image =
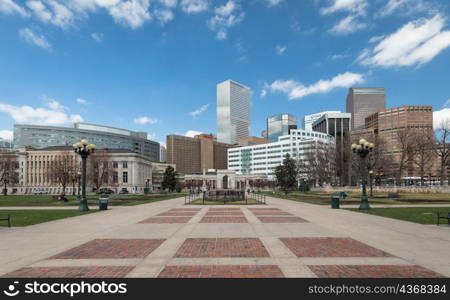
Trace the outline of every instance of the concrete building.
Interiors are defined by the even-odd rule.
[[[270,141],[264,138],[257,137],[253,137],[247,137],[239,139],[238,144],[238,146],[242,146],[240,147],[247,146],[258,145],[270,143]]]
[[[0,138],[0,149],[11,149],[12,147],[12,143],[4,139]]]
[[[165,170],[170,166],[174,168],[176,172],[177,171],[176,166],[175,164],[159,163],[152,163],[152,178],[151,176],[153,190],[156,191],[160,191],[163,180]]]
[[[167,162],[167,150],[165,146],[160,146],[160,162],[163,163]]]
[[[333,148],[334,152],[335,142],[334,137],[327,134],[316,132],[300,130],[292,130],[290,135],[286,136],[280,137],[278,142],[273,143],[228,149],[228,169],[236,172],[236,174],[253,174],[266,175],[273,179],[273,173],[275,168],[281,164],[287,153],[293,158],[297,160],[304,160],[307,153],[317,151],[319,143],[326,144]]]
[[[340,180],[340,185],[347,185],[350,181],[350,168],[351,156],[349,152],[350,142],[351,120],[351,113],[340,113],[326,113],[313,123],[313,131],[321,132],[333,136],[336,142],[336,168],[337,176]]]
[[[227,163],[227,149],[233,146],[215,141],[213,136],[204,134],[192,138],[178,135],[171,135],[167,136],[167,163],[176,165],[177,171],[181,174],[187,174],[203,172],[203,170],[216,169],[226,169]]]
[[[251,89],[237,82],[230,80],[228,80],[217,85],[217,140],[222,143],[229,144],[236,144],[240,138],[246,137],[251,135]]]
[[[185,184],[188,189],[192,189],[199,188],[203,190],[243,190],[247,188],[254,188],[257,181],[266,182],[269,178],[265,175],[261,175],[237,174],[237,172],[232,170],[215,170],[213,171],[195,174],[189,174],[184,176],[184,180]]]
[[[14,149],[18,150],[19,148],[30,147],[37,149],[63,145],[70,146],[83,139],[87,139],[92,143],[96,144],[98,148],[119,149],[127,149],[135,153],[148,157],[151,161],[160,162],[160,145],[156,142],[147,139],[147,133],[143,132],[136,132],[128,130],[104,126],[85,123],[75,123],[73,128],[67,127],[40,126],[34,125],[14,125]]]
[[[352,119],[351,130],[364,128],[365,124],[365,118],[370,115],[386,108],[386,96],[384,88],[350,88],[347,98],[346,105],[346,112],[351,114]]]
[[[289,135],[291,130],[297,129],[297,117],[290,114],[278,114],[267,118],[267,139],[273,142],[277,142],[279,137]]]
[[[324,111],[315,114],[307,115],[303,118],[303,129],[307,131],[312,131],[313,129],[312,127],[314,122],[316,121],[324,115],[324,114],[329,113],[342,113],[339,111]]]

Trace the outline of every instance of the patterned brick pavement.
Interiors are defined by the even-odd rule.
[[[237,211],[233,211],[221,212],[214,211],[212,212],[208,212],[207,211],[206,216],[243,216],[245,215],[241,212]]]
[[[211,208],[210,207],[209,211],[214,212],[214,211],[219,212],[235,211],[239,211],[240,213],[241,209],[239,208],[213,208],[215,207]]]
[[[385,252],[349,238],[279,238],[297,257],[390,257],[391,255]]]
[[[134,269],[134,266],[91,266],[87,267],[28,267],[17,270],[1,276],[5,278],[121,278],[125,277],[128,273]]]
[[[118,258],[144,258],[161,245],[166,239],[97,239],[51,257],[51,259],[95,259]]]
[[[280,216],[257,216],[259,220],[263,223],[306,223],[309,222],[299,217]]]
[[[189,211],[194,212],[198,212],[202,209],[200,208],[174,208],[172,209],[171,209],[167,212],[191,212]]]
[[[201,219],[200,223],[248,223],[248,221],[245,217],[244,215],[240,216],[209,216],[207,215]]]
[[[140,222],[137,224],[178,224],[187,223],[193,218],[191,217],[151,217]]]
[[[280,209],[276,208],[271,208],[267,207],[269,208],[249,208],[247,209],[253,212],[254,211],[281,211]]]
[[[258,238],[188,238],[183,244],[176,253],[175,257],[186,258],[199,258],[204,257],[208,258],[227,257],[270,257],[270,256],[263,244]]]
[[[253,211],[252,213],[256,216],[293,216],[293,215],[287,212],[279,211]]]
[[[198,213],[196,212],[165,212],[157,215],[158,216],[169,217],[173,216],[171,217],[192,217],[196,215]]]
[[[157,276],[160,278],[283,278],[284,276],[279,267],[274,265],[263,265],[259,266],[255,265],[235,265],[231,266],[166,266],[162,272]]]
[[[443,276],[432,271],[419,266],[410,266],[388,265],[317,265],[315,266],[307,266],[320,278],[442,278]]]

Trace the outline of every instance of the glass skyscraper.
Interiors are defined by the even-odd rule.
[[[289,135],[291,130],[297,129],[297,119],[295,116],[288,114],[281,114],[272,116],[267,119],[267,139],[273,142],[277,142],[279,137]]]
[[[361,129],[365,127],[365,118],[369,116],[386,108],[386,96],[384,88],[350,88],[348,93],[346,106],[347,110],[347,113],[351,113],[352,117],[352,125],[351,123],[352,130],[357,129]]]
[[[217,85],[217,140],[222,143],[231,144],[236,144],[240,138],[242,138],[250,136],[251,128],[250,112],[251,106],[251,89],[241,84],[231,80],[228,80]]]

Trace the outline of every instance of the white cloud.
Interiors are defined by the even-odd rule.
[[[349,56],[348,54],[334,54],[336,55],[331,55],[326,58],[329,60],[333,60],[331,61],[340,60],[350,57]]]
[[[0,139],[3,139],[8,141],[12,141],[13,139],[13,131],[7,130],[0,130]]]
[[[49,23],[62,28],[66,28],[73,24],[75,17],[73,13],[69,8],[62,4],[54,0],[46,0],[45,4],[41,1],[32,0],[27,2],[26,4],[41,21],[45,23]]]
[[[23,17],[27,17],[28,15],[24,8],[17,4],[12,0],[0,0],[0,13],[6,14],[7,15],[11,15],[18,14],[22,16]]]
[[[99,43],[103,41],[104,35],[101,33],[92,33],[91,32],[90,37],[93,39],[97,42]]]
[[[369,41],[369,43],[375,43],[381,40],[386,36],[384,35],[379,35],[381,36],[376,36],[372,37]]]
[[[450,123],[450,108],[443,108],[442,110],[433,112],[433,126],[435,130],[439,129],[443,124],[447,124]]]
[[[393,14],[397,12],[402,13],[400,14],[410,15],[418,12],[422,12],[427,11],[432,9],[432,5],[431,2],[427,2],[422,0],[388,0],[385,6],[382,7],[378,14],[381,17],[385,17]]]
[[[328,6],[321,9],[321,13],[325,15],[343,11],[346,12],[350,12],[354,14],[364,16],[366,13],[366,11],[368,4],[367,0],[331,0],[331,5]]]
[[[340,35],[344,35],[356,32],[365,29],[368,25],[364,23],[360,23],[354,15],[351,15],[344,18],[338,23],[330,29],[330,32],[334,34]]]
[[[156,138],[156,134],[154,133],[147,133],[147,139],[150,140],[154,140]]]
[[[176,7],[178,2],[177,0],[160,0],[158,1],[164,5],[164,6],[172,8]]]
[[[174,19],[174,15],[172,11],[169,9],[156,9],[154,12],[154,13],[156,17],[162,25],[163,25],[169,22]]]
[[[444,103],[443,108],[449,108],[450,106],[450,98]]]
[[[66,113],[65,107],[55,100],[52,100],[46,103],[46,108],[41,107],[35,108],[28,106],[17,106],[6,104],[0,104],[0,111],[9,114],[12,119],[17,123],[26,124],[49,125],[61,125],[69,123],[82,122],[83,118],[77,114],[70,114]]]
[[[265,0],[266,3],[268,7],[273,7],[278,5],[285,0]]]
[[[188,137],[194,137],[198,135],[203,134],[202,132],[193,130],[188,130],[190,131],[187,131],[184,135]]]
[[[300,99],[312,94],[318,94],[327,93],[334,89],[339,88],[346,88],[364,82],[364,76],[361,74],[347,72],[347,73],[340,74],[330,80],[321,80],[311,85],[306,86],[296,81],[292,80],[278,80],[269,85],[270,84],[266,84],[261,95],[266,95],[268,91],[273,92],[280,92],[288,95],[288,98],[291,100]]]
[[[19,31],[19,36],[27,42],[34,45],[47,50],[52,50],[52,46],[45,36],[34,33],[30,28],[24,28],[20,30]]]
[[[85,99],[82,98],[78,98],[75,100],[78,104],[87,105],[88,101]]]
[[[229,0],[226,4],[215,8],[215,15],[208,20],[208,25],[211,30],[217,31],[216,38],[220,40],[223,40],[227,38],[227,30],[232,27],[240,23],[244,19],[245,13],[241,9],[240,5],[233,0]]]
[[[429,62],[441,52],[450,46],[450,31],[442,31],[446,21],[439,13],[433,17],[428,19],[421,19],[414,21],[408,23],[394,33],[381,40],[375,47],[363,50],[357,60],[363,65],[367,66],[390,67],[401,67],[417,65],[422,65]]]
[[[282,56],[286,50],[287,48],[288,47],[284,46],[277,45],[275,49],[275,50],[277,54],[277,55]]]
[[[201,106],[200,108],[194,111],[189,113],[192,117],[196,117],[201,115],[202,114],[208,109],[210,105],[208,104]]]
[[[130,0],[128,1],[122,1],[117,3],[110,8],[109,12],[114,19],[116,23],[124,25],[129,27],[133,29],[140,27],[147,21],[151,19],[151,16],[149,10],[150,3],[149,0]]]
[[[199,13],[205,11],[209,8],[209,2],[206,0],[181,0],[180,4],[183,11],[189,14],[195,13]]]
[[[144,116],[145,117],[141,117],[134,119],[134,123],[137,124],[141,125],[154,124],[158,122],[158,121],[159,120],[148,117]]]

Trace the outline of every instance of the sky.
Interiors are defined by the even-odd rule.
[[[387,92],[387,106],[416,105],[433,105],[436,123],[450,115],[450,1],[443,0],[136,0],[0,0],[0,138],[12,139],[13,124],[29,124],[67,126],[80,121],[147,132],[149,138],[165,144],[167,134],[192,135],[199,132],[216,133],[216,84],[232,78],[252,89],[252,135],[260,136],[267,117],[280,113],[290,113],[298,117],[300,124],[303,116],[325,110],[345,110],[345,100],[349,87],[385,87]]]

